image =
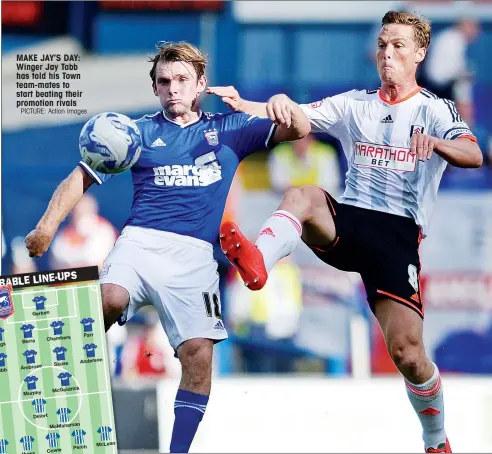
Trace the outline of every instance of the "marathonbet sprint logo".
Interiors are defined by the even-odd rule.
[[[194,165],[167,165],[153,168],[154,174],[154,181],[157,186],[208,186],[222,179],[221,171],[221,167],[214,152],[210,152],[197,158]]]

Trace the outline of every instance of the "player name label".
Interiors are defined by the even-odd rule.
[[[97,441],[96,446],[101,447],[107,446],[111,446],[117,444],[114,442],[98,442]]]
[[[30,369],[36,369],[41,367],[41,365],[30,365],[28,366],[21,366],[21,369],[25,369],[23,370]]]
[[[41,391],[24,391],[23,394],[25,396],[30,396],[41,395]]]
[[[85,445],[75,445],[74,444],[73,449],[87,449],[87,446]]]
[[[47,449],[47,451],[45,452],[50,453],[57,453],[62,451],[62,450],[58,448],[59,449]]]
[[[83,364],[98,362],[102,362],[103,361],[102,358],[96,358],[94,359],[80,360],[80,363]]]
[[[52,391],[55,392],[65,392],[79,390],[81,389],[77,386],[74,387],[70,387],[58,388],[53,388]]]
[[[23,338],[22,343],[26,344],[31,343],[35,343],[35,340],[34,339],[30,339],[28,340],[24,339]]]
[[[95,335],[92,333],[84,333],[84,337],[92,337]]]
[[[44,415],[33,415],[33,417],[34,419],[47,418],[48,415],[46,414],[42,414]]]
[[[54,364],[56,366],[63,366],[68,365],[68,362],[66,361],[55,361]]]
[[[71,336],[63,336],[53,337],[49,336],[45,339],[48,341],[53,341],[66,340],[70,340],[71,338]]]
[[[71,427],[79,427],[81,423],[75,422],[72,423],[60,424],[51,424],[49,425],[50,429],[55,429]]]
[[[44,315],[50,314],[50,311],[48,310],[44,311],[33,311],[32,314],[33,315],[35,316]]]
[[[0,372],[6,372],[7,370],[7,368],[5,367],[1,368],[0,367]]]

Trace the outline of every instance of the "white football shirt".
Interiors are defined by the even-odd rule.
[[[453,102],[438,97],[425,89],[419,88],[405,98],[395,102],[383,99],[380,90],[353,90],[309,104],[300,105],[310,120],[313,132],[325,132],[339,140],[348,161],[345,190],[341,198],[341,203],[413,218],[420,227],[424,237],[437,195],[438,187],[447,162],[434,152],[430,160],[422,162],[410,151],[411,135],[421,133],[452,140],[462,136],[476,141],[468,126],[459,115]]]

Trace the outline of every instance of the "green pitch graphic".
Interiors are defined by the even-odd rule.
[[[0,454],[27,453],[63,453],[82,452],[98,454],[117,453],[110,381],[99,284],[96,280],[54,286],[14,288],[11,295],[14,313],[6,318],[0,320]],[[0,291],[0,306],[3,297]]]

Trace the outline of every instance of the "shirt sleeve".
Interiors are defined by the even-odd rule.
[[[82,160],[81,159],[78,164],[81,168],[93,178],[98,185],[100,185],[109,180],[115,174],[107,174],[100,172],[96,171],[90,167],[87,163]]]
[[[325,98],[321,101],[313,102],[309,104],[301,104],[300,106],[309,119],[312,127],[312,132],[325,132],[337,138],[340,127],[343,123],[351,97],[351,95],[357,90],[351,90],[351,91]]]
[[[475,142],[478,142],[475,136],[471,131],[468,125],[464,121],[458,112],[454,102],[446,99],[439,99],[432,105],[431,112],[431,128],[429,134],[444,140],[453,140],[459,138],[467,138]]]
[[[260,118],[254,115],[239,113],[238,112],[236,120],[239,124],[239,130],[238,139],[236,143],[236,153],[241,160],[256,151],[258,151],[271,148],[271,139],[275,131],[276,125],[268,118]]]

